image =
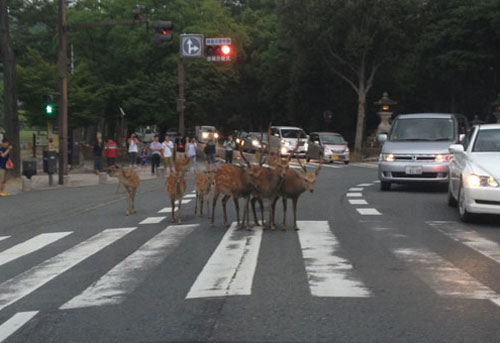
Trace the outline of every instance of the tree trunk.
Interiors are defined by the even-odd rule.
[[[20,176],[20,155],[21,157],[20,148],[19,121],[18,115],[17,100],[16,71],[15,59],[13,46],[9,31],[8,18],[8,0],[0,0],[0,43],[3,66],[4,96],[4,108],[5,136],[13,147],[10,155],[15,167],[14,171],[16,176]]]
[[[355,153],[359,155],[361,152],[363,140],[364,128],[365,117],[366,109],[366,92],[364,87],[360,86],[358,90],[358,104],[357,121],[356,126],[355,145],[354,147]]]

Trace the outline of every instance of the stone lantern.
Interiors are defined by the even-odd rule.
[[[500,123],[500,94],[498,94],[497,99],[493,102],[491,104],[493,108],[493,110],[492,114],[496,117],[497,123]]]
[[[380,123],[377,128],[376,136],[383,133],[387,134],[389,131],[391,126],[390,119],[393,114],[392,107],[397,104],[397,102],[389,98],[388,92],[384,92],[381,99],[375,102],[374,104],[380,107],[377,114],[380,118]]]

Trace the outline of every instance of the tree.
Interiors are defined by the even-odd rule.
[[[0,43],[3,66],[4,96],[4,109],[5,135],[9,140],[13,148],[11,155],[12,160],[14,164],[14,171],[16,176],[20,176],[20,145],[19,124],[18,109],[17,105],[16,70],[15,58],[12,41],[9,30],[9,20],[8,11],[9,9],[8,0],[0,0]]]

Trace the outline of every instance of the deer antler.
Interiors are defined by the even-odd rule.
[[[238,146],[238,150],[240,154],[240,155],[244,161],[245,161],[249,168],[251,168],[251,165],[244,155],[244,154],[241,150],[241,148],[239,144],[236,146]]]
[[[300,131],[297,135],[297,142],[296,146],[292,152],[290,154],[288,158],[287,163],[290,163],[291,160],[294,156],[299,147],[300,143]]]
[[[261,166],[262,166],[264,162],[263,157],[263,156],[265,152],[263,141],[263,132],[261,132],[260,143],[260,149],[259,147],[260,154],[258,163],[260,167]]]

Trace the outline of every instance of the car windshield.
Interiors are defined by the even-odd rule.
[[[390,134],[389,140],[394,141],[456,141],[454,123],[452,118],[413,118],[411,119],[399,119],[394,122]]]
[[[320,138],[322,144],[331,144],[340,145],[345,144],[345,141],[342,136],[336,135],[321,135]]]
[[[201,130],[205,131],[214,132],[215,130],[215,128],[210,126],[203,126],[202,125]]]
[[[291,129],[281,129],[282,138],[297,138],[299,134],[300,136],[300,138],[305,138],[307,137],[304,131],[303,130]]]
[[[500,129],[489,129],[487,130],[479,130],[476,139],[472,152],[500,152]]]

